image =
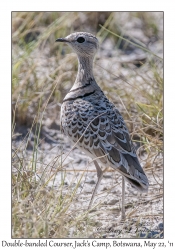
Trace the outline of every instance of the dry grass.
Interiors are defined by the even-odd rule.
[[[65,152],[69,151],[61,134],[58,138],[57,155],[48,159],[50,151],[44,149],[44,140],[41,136],[42,128],[56,122],[59,128],[59,114],[61,101],[71,86],[77,71],[77,64],[76,57],[68,47],[54,43],[56,38],[65,36],[74,31],[79,31],[83,30],[97,34],[101,44],[101,48],[96,57],[94,73],[96,80],[109,98],[114,102],[124,117],[129,129],[138,149],[137,151],[146,172],[151,179],[150,190],[147,200],[150,206],[154,200],[163,198],[163,97],[163,63],[161,58],[162,46],[161,13],[150,13],[138,12],[128,13],[88,12],[84,13],[76,12],[13,12],[12,17],[12,120],[12,159],[13,163],[12,172],[12,237],[17,238],[42,238],[89,237],[102,237],[102,233],[93,234],[93,229],[99,227],[97,219],[103,221],[102,217],[98,218],[98,211],[89,213],[85,207],[77,207],[78,199],[82,192],[81,186],[87,173],[85,167],[78,172],[74,169],[74,178],[69,185],[65,184],[68,171],[67,166],[71,165],[70,160],[65,159]],[[144,201],[136,204],[128,197],[128,207],[132,207],[128,213],[128,222],[122,227],[123,233],[117,237],[128,237],[133,221],[135,228],[139,229],[141,218],[137,216],[136,205],[141,206],[148,203]],[[155,214],[155,210],[142,216],[145,218],[162,217],[162,213]],[[21,138],[19,135],[19,126],[26,131]],[[131,236],[139,237],[139,230]],[[103,193],[107,196],[111,189],[110,188]],[[144,52],[138,55],[136,49]],[[60,175],[60,182],[56,180]]]

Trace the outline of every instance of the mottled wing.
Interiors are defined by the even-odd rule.
[[[131,183],[139,189],[147,189],[148,181],[146,176],[142,168],[139,163],[132,141],[130,139],[129,133],[125,124],[122,117],[115,107],[112,109],[108,110],[106,115],[102,115],[94,120],[90,126],[93,131],[97,130],[98,146],[95,152],[96,156],[99,157],[103,154],[107,157],[108,161],[112,164],[109,165],[114,168],[116,167],[129,181]],[[101,161],[103,160],[101,157]]]
[[[113,168],[119,171],[123,175],[124,175],[129,182],[140,191],[147,190],[148,186],[148,180],[142,168],[139,163],[132,141],[130,139],[129,133],[121,115],[114,105],[108,101],[108,99],[104,96],[100,99],[93,96],[88,96],[87,98],[81,99],[76,99],[73,103],[71,107],[72,115],[66,123],[66,125],[70,123],[70,127],[68,130],[68,136],[72,137],[73,143],[79,141],[78,145],[90,154],[97,158],[104,165],[108,164]],[[69,111],[69,115],[70,117],[70,109]]]

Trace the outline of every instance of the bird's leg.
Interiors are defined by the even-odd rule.
[[[97,173],[97,177],[98,179],[92,195],[88,208],[89,210],[91,206],[93,201],[99,185],[103,177],[103,172],[101,168],[97,162],[98,161],[94,161],[94,162],[96,169]]]
[[[122,211],[121,220],[124,221],[126,217],[125,216],[125,179],[122,175],[122,209],[121,213]]]

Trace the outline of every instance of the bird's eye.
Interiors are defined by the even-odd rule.
[[[77,42],[82,43],[86,40],[82,37],[78,37]]]

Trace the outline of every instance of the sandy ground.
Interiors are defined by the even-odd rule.
[[[163,159],[161,155],[154,164],[154,176],[152,171],[147,170],[146,173],[148,177],[150,185],[148,193],[144,194],[140,194],[126,182],[125,202],[126,214],[126,221],[121,223],[121,186],[122,178],[118,173],[110,168],[105,173],[100,185],[89,215],[92,221],[92,225],[89,227],[83,226],[87,228],[85,234],[88,238],[90,237],[97,238],[101,237],[106,238],[134,238],[138,237],[155,238],[163,238],[163,189],[162,185],[163,179],[163,174],[162,169],[159,165]],[[71,211],[87,211],[89,202],[97,179],[95,168],[90,158],[76,148],[72,150],[68,157],[66,154],[70,152],[72,147],[69,142],[69,139],[62,135],[59,130],[43,128],[41,134],[41,144],[38,153],[38,178],[47,164],[53,165],[51,170],[49,166],[48,172],[54,173],[60,164],[60,158],[59,156],[63,150],[62,160],[63,171],[59,171],[54,182],[55,192],[60,184],[64,174],[64,185],[63,194],[65,194],[74,188],[81,178],[74,201],[71,206]],[[21,143],[22,135],[26,133],[26,128],[20,126],[18,132],[20,134],[13,142],[13,146],[18,147]],[[31,136],[26,153],[26,159],[32,158],[32,149],[33,139]],[[74,236],[74,228],[70,228],[70,238]],[[53,185],[53,179],[48,183],[48,187]],[[58,160],[55,165],[50,163],[55,161],[56,158]],[[144,165],[144,160],[141,160],[141,165]],[[66,161],[63,160],[66,155]]]

